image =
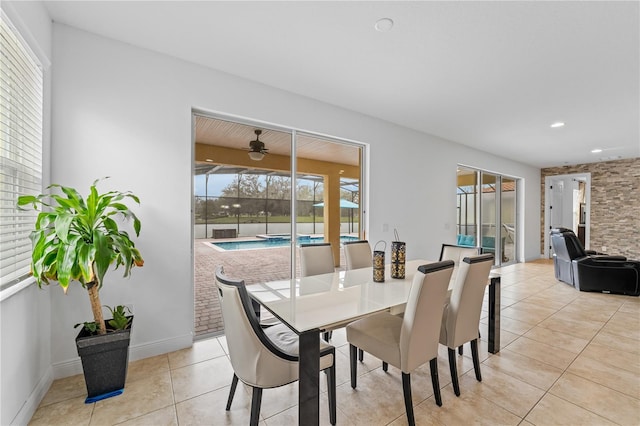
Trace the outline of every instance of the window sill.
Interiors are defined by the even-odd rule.
[[[9,298],[18,293],[27,287],[35,282],[35,278],[31,276],[14,285],[0,291],[0,302],[1,302]]]

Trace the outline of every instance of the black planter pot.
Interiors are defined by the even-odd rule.
[[[124,330],[110,331],[107,325],[108,333],[103,335],[92,335],[83,328],[76,338],[77,351],[81,359],[88,396],[85,402],[90,403],[113,396],[122,394],[126,379],[131,328]]]

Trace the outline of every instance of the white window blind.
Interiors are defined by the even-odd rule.
[[[37,213],[20,211],[15,208],[18,195],[34,194],[42,193],[43,71],[36,57],[10,22],[6,15],[2,13],[0,33],[0,201],[0,291],[28,277],[30,263],[31,243],[29,236],[34,227]]]

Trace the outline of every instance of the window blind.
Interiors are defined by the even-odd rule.
[[[17,196],[31,194],[35,195],[42,192],[43,71],[36,57],[10,22],[6,15],[2,12],[0,32],[0,277],[0,291],[28,277],[30,263],[31,245],[29,234],[33,230],[37,214],[33,211],[20,211],[16,208]]]

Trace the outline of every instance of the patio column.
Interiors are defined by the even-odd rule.
[[[324,177],[324,218],[325,240],[331,243],[334,259],[335,267],[340,266],[340,177],[338,174],[332,173]]]

